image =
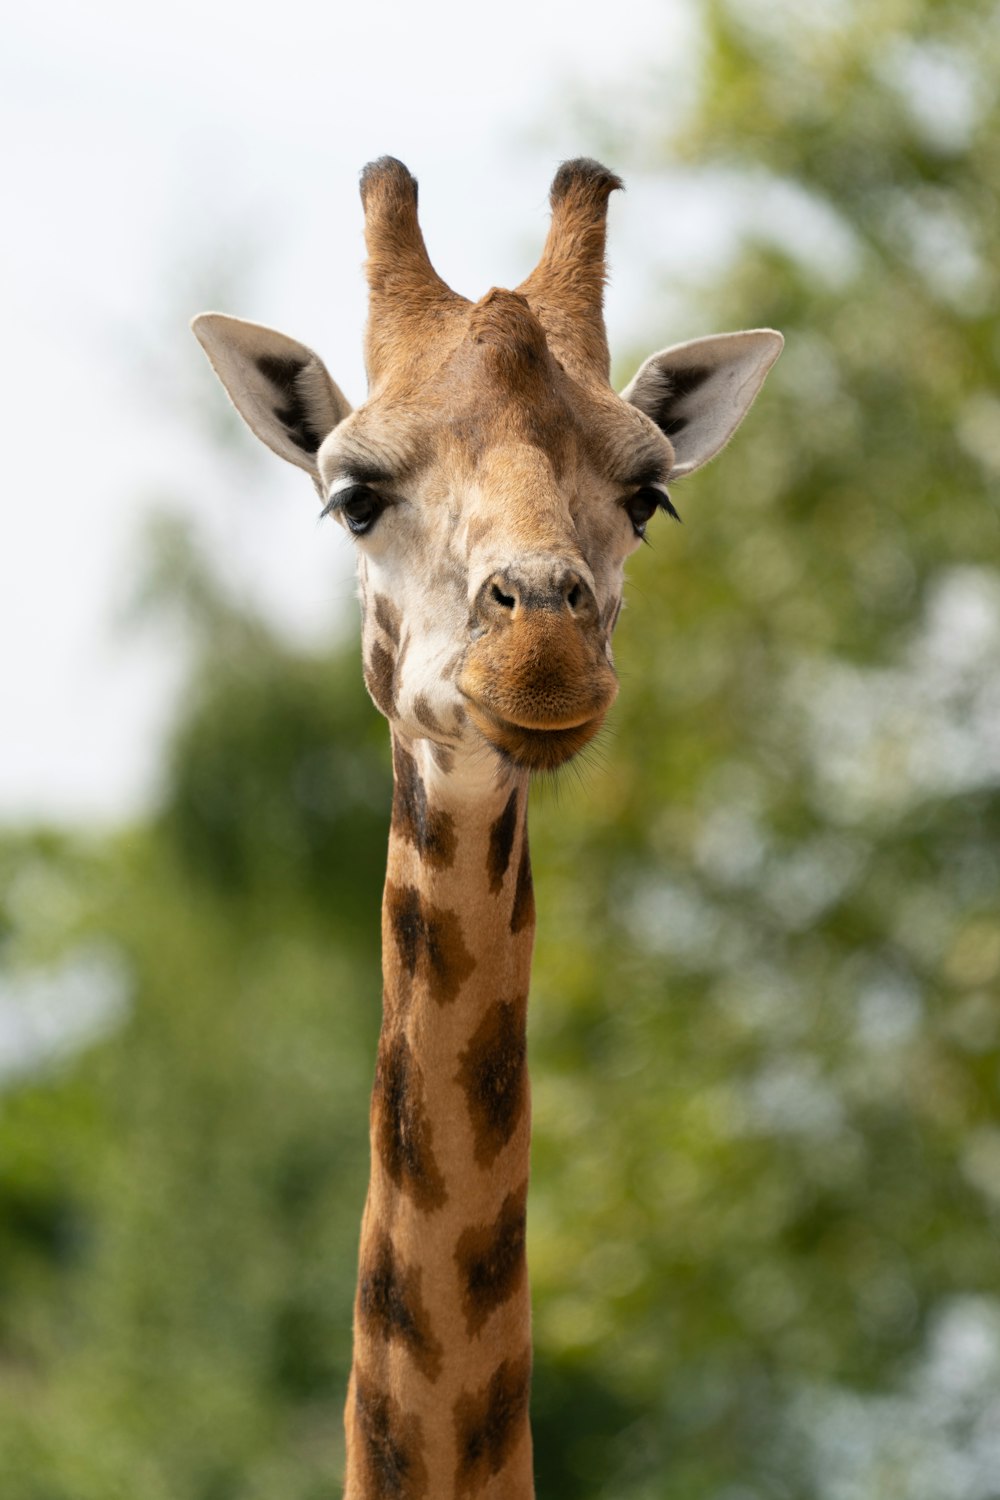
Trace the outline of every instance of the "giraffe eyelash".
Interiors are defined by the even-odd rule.
[[[658,509],[662,509],[679,522],[681,518],[673,506],[666,487],[658,483],[648,483],[637,488],[622,504],[631,523],[635,536],[642,541],[646,540],[646,528],[650,520]]]
[[[362,536],[371,531],[389,502],[367,484],[352,477],[347,477],[338,482],[331,491],[326,504],[321,512],[321,518],[331,514],[341,516],[347,529],[355,536]]]
[[[657,492],[660,498],[658,507],[682,525],[682,519],[673,505],[669,491],[666,485],[658,483],[654,483],[648,487]]]

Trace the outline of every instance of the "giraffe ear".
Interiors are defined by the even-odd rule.
[[[351,407],[317,355],[303,344],[273,329],[222,314],[204,313],[194,319],[191,326],[232,402],[255,434],[273,451],[318,479],[316,454],[325,437],[351,412]]]
[[[649,357],[623,392],[622,397],[650,417],[672,442],[676,457],[670,478],[679,479],[709,461],[721,450],[745,416],[784,344],[783,335],[769,328],[710,336],[677,345]]]

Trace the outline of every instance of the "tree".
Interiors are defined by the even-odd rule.
[[[58,835],[7,837],[0,866],[6,991],[38,1033],[28,1074],[9,1081],[3,1104],[0,1209],[0,1361],[5,1397],[0,1429],[0,1490],[14,1500],[104,1500],[117,1495],[216,1497],[260,1493],[317,1497],[336,1494],[357,1238],[367,1154],[367,1099],[379,1014],[378,913],[391,788],[383,729],[364,695],[355,642],[316,658],[292,650],[225,598],[183,538],[162,529],[158,538],[160,600],[182,601],[199,644],[183,717],[174,730],[160,814],[142,827],[88,843]],[[64,1057],[65,1026],[90,993],[90,1049]],[[53,1016],[53,1048],[44,1052],[43,1007]]]
[[[711,164],[741,196],[744,236],[722,285],[692,287],[702,330],[756,323],[783,328],[789,344],[753,417],[724,461],[674,495],[689,523],[639,559],[618,649],[624,683],[609,773],[535,821],[545,920],[533,1001],[538,1059],[535,1257],[541,1375],[548,1493],[647,1496],[994,1496],[988,1413],[1000,1358],[996,1226],[1000,1195],[997,1106],[1000,862],[998,421],[996,216],[998,39],[995,5],[765,8],[733,1],[704,6],[700,89],[681,129],[650,125],[650,157]],[[566,1420],[573,1391],[598,1385],[578,1425]]]

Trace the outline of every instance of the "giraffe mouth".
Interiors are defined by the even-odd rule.
[[[550,771],[559,768],[580,751],[598,732],[604,721],[606,709],[580,723],[546,728],[528,727],[505,720],[479,702],[467,697],[467,706],[470,719],[493,748],[520,768],[532,771]]]

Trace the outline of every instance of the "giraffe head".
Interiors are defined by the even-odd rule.
[[[193,327],[237,409],[266,445],[310,474],[328,513],[355,538],[362,604],[365,677],[376,706],[408,738],[429,738],[445,769],[458,751],[489,752],[523,769],[552,769],[570,758],[596,734],[618,690],[610,642],[621,604],[624,565],[657,510],[673,511],[666,487],[714,457],[742,420],[783,344],[780,333],[758,330],[697,339],[650,356],[620,397],[611,388],[602,307],[607,200],[620,181],[595,161],[565,163],[552,182],[552,224],[538,266],[515,291],[493,289],[476,303],[454,293],[432,270],[417,219],[417,184],[401,162],[384,157],[362,173],[370,307],[366,341],[369,399],[353,411],[315,352],[279,332],[217,313],[198,316]]]

